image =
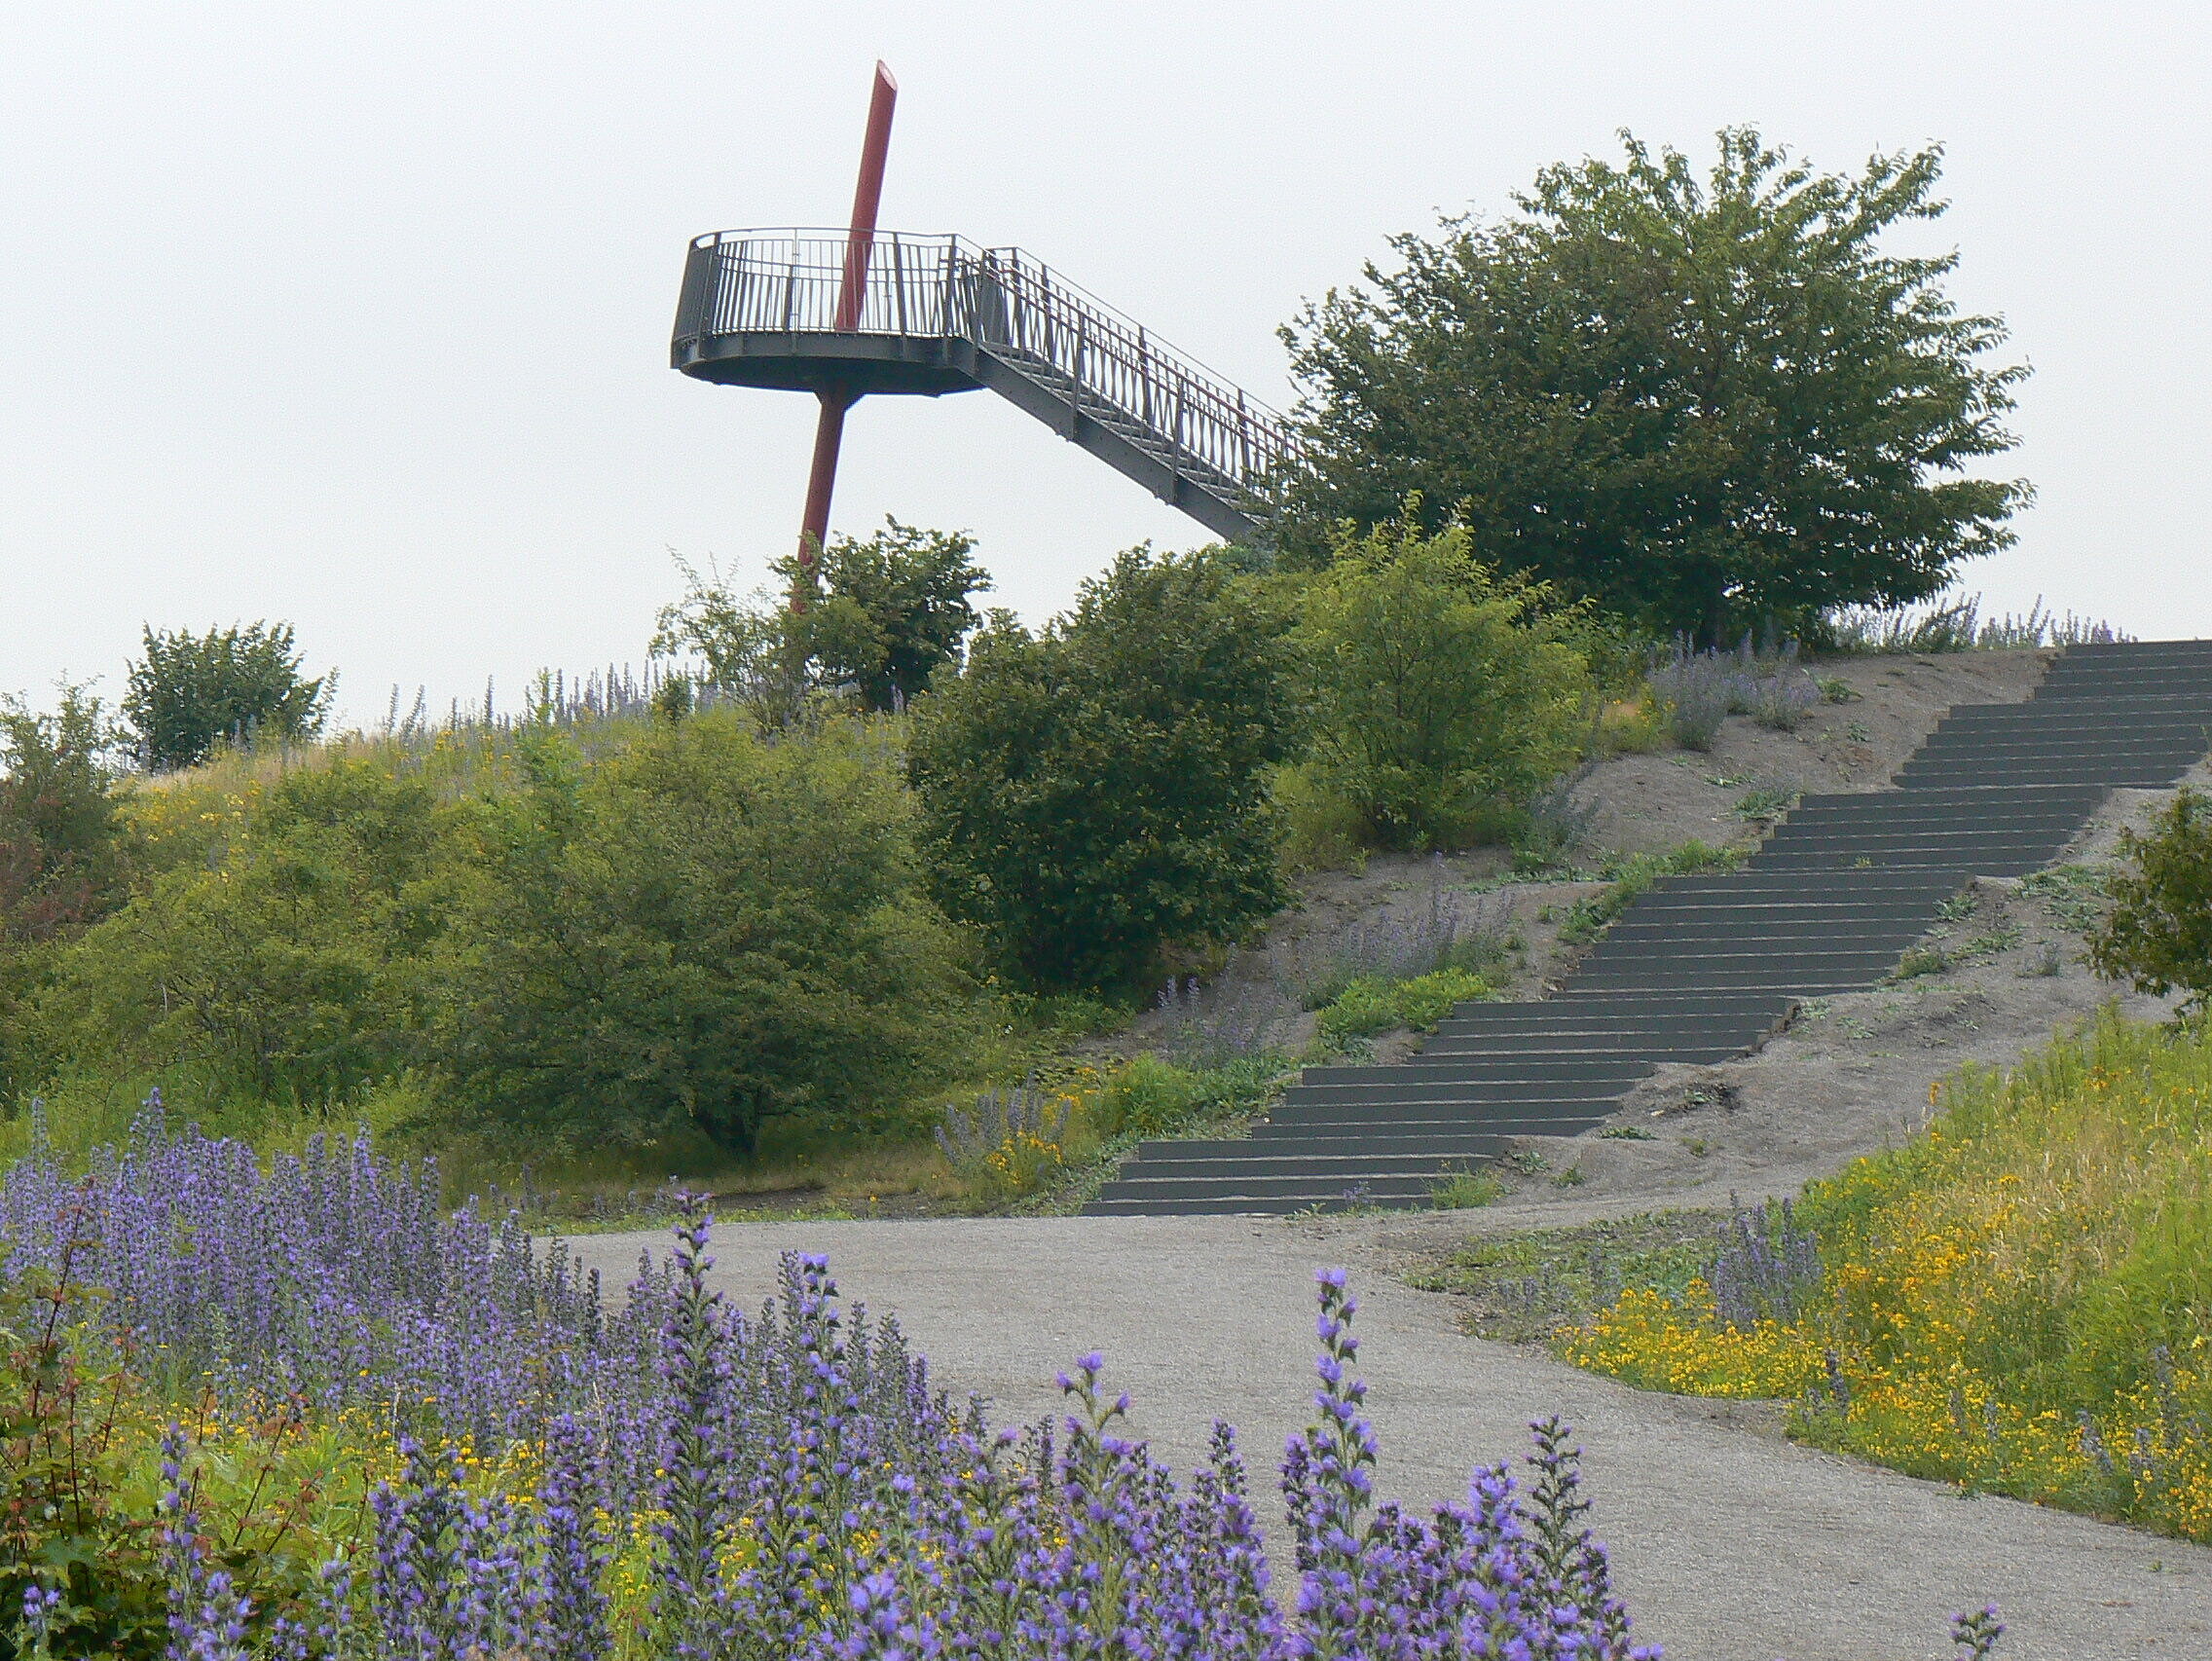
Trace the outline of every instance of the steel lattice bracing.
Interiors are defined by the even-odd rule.
[[[853,397],[881,393],[930,395],[984,388],[996,391],[1225,538],[1247,539],[1264,525],[1273,486],[1298,461],[1298,442],[1288,421],[1015,248],[983,249],[955,237],[878,232],[865,240],[839,230],[750,230],[702,236],[689,252],[672,349],[673,366],[702,381]],[[866,274],[857,308],[847,287],[848,269]]]

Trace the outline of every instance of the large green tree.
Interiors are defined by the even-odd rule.
[[[1941,286],[1958,257],[1886,252],[1884,232],[1939,216],[1940,149],[1873,157],[1858,176],[1819,173],[1742,128],[1720,132],[1717,158],[1702,180],[1686,157],[1624,137],[1625,159],[1548,166],[1513,214],[1493,223],[1448,219],[1435,238],[1396,237],[1396,269],[1366,268],[1367,286],[1332,292],[1283,332],[1303,383],[1316,469],[1294,489],[1295,517],[1317,547],[1334,522],[1381,525],[1419,494],[1435,526],[1463,521],[1483,563],[1549,581],[1650,627],[1713,642],[1762,622],[1792,626],[1836,604],[1915,602],[1944,587],[1960,562],[2009,544],[2008,517],[2029,498],[2028,487],[1970,472],[2016,442],[2002,423],[2024,369],[1986,361],[2007,335],[1999,316],[1962,314]]]
[[[976,640],[962,673],[942,672],[917,708],[910,761],[939,896],[947,909],[984,931],[1013,974],[1036,985],[1124,986],[1154,967],[1164,946],[1231,938],[1282,902],[1274,856],[1278,832],[1266,774],[1291,744],[1290,651],[1280,618],[1257,586],[1211,554],[1156,558],[1141,548],[1121,555],[1107,573],[1084,586],[1075,610],[1036,636],[1003,616]]]

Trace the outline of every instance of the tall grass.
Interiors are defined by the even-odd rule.
[[[1808,633],[1808,645],[1820,651],[1845,653],[1925,653],[1981,649],[2022,649],[2123,642],[2133,639],[2106,620],[2046,610],[2040,595],[2025,615],[1981,616],[1982,597],[1939,597],[1924,606],[1838,608],[1825,614]]]
[[[1729,1320],[1702,1283],[1680,1299],[1636,1290],[1563,1346],[1571,1359],[1647,1385],[1714,1395],[1797,1395],[1797,1429],[1811,1439],[1918,1474],[2128,1519],[2212,1541],[2212,1031],[2133,1024],[2109,1012],[2008,1072],[1968,1068],[1939,1088],[1925,1134],[1808,1188],[1795,1221],[1819,1239],[1823,1281],[1793,1320]]]

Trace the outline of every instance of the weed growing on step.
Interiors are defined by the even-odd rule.
[[[1472,1209],[1489,1205],[1504,1195],[1505,1186],[1493,1170],[1487,1169],[1476,1170],[1463,1165],[1447,1171],[1430,1190],[1429,1205],[1436,1210]]]
[[[1561,930],[1560,939],[1569,944],[1583,944],[1593,940],[1641,895],[1666,876],[1714,873],[1735,868],[1745,856],[1734,850],[1717,849],[1694,838],[1666,854],[1639,854],[1608,863],[1602,875],[1612,884],[1604,893],[1574,903]]]

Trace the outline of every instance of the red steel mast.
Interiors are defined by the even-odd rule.
[[[877,61],[834,324],[839,333],[856,330],[862,316],[898,85],[885,63]],[[810,572],[825,545],[845,415],[858,393],[827,390],[818,393],[820,409],[798,552],[801,572]],[[793,609],[803,608],[803,593],[793,593]]]

